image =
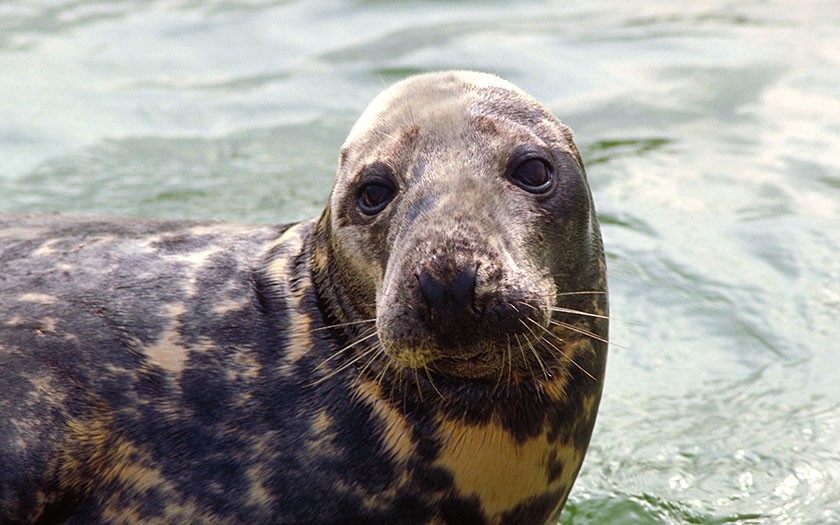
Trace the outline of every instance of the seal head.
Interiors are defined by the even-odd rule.
[[[422,75],[399,83],[375,98],[354,127],[342,148],[337,180],[328,211],[320,219],[324,249],[335,262],[326,268],[346,295],[334,301],[344,322],[376,319],[376,339],[384,355],[401,368],[431,371],[443,381],[458,378],[492,379],[512,384],[550,378],[568,366],[553,328],[553,318],[564,293],[605,290],[601,241],[584,170],[570,130],[535,100],[511,84],[491,75],[467,72]],[[585,312],[605,311],[604,298],[596,294],[587,296]],[[587,324],[584,330],[603,331]]]

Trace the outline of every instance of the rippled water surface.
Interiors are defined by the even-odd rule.
[[[197,1],[3,1],[0,5],[0,210],[44,210],[281,223],[316,215],[328,195],[340,143],[365,104],[384,86],[410,73],[447,68],[468,68],[497,72],[535,95],[576,131],[600,215],[609,258],[614,339],[602,408],[587,460],[562,519],[564,524],[645,523],[840,524],[840,11],[835,2],[723,1],[580,2]]]

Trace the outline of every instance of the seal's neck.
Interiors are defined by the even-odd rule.
[[[329,206],[318,219],[306,244],[307,256],[307,264],[317,295],[325,313],[325,322],[329,325],[339,325],[347,327],[346,333],[349,339],[355,339],[364,326],[373,326],[371,315],[367,315],[360,309],[358,296],[363,295],[358,289],[360,284],[352,282],[341,269],[345,262],[341,260],[341,255],[334,247],[332,241],[331,216]],[[371,323],[364,323],[370,319]]]

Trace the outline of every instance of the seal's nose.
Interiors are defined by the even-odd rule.
[[[476,265],[460,269],[453,277],[446,279],[441,279],[432,274],[426,269],[421,270],[417,277],[421,294],[429,310],[430,323],[441,328],[466,317],[474,314],[473,305],[474,301],[476,277]]]

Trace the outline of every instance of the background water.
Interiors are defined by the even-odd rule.
[[[386,85],[410,73],[447,68],[471,68],[499,73],[543,101],[576,132],[601,218],[610,266],[614,341],[602,409],[587,459],[561,523],[815,524],[840,523],[840,136],[840,9],[835,2],[729,1],[565,2],[392,1],[290,1],[4,0],[0,5],[0,208],[277,222],[306,218],[318,213],[330,190],[339,144],[366,103]]]

